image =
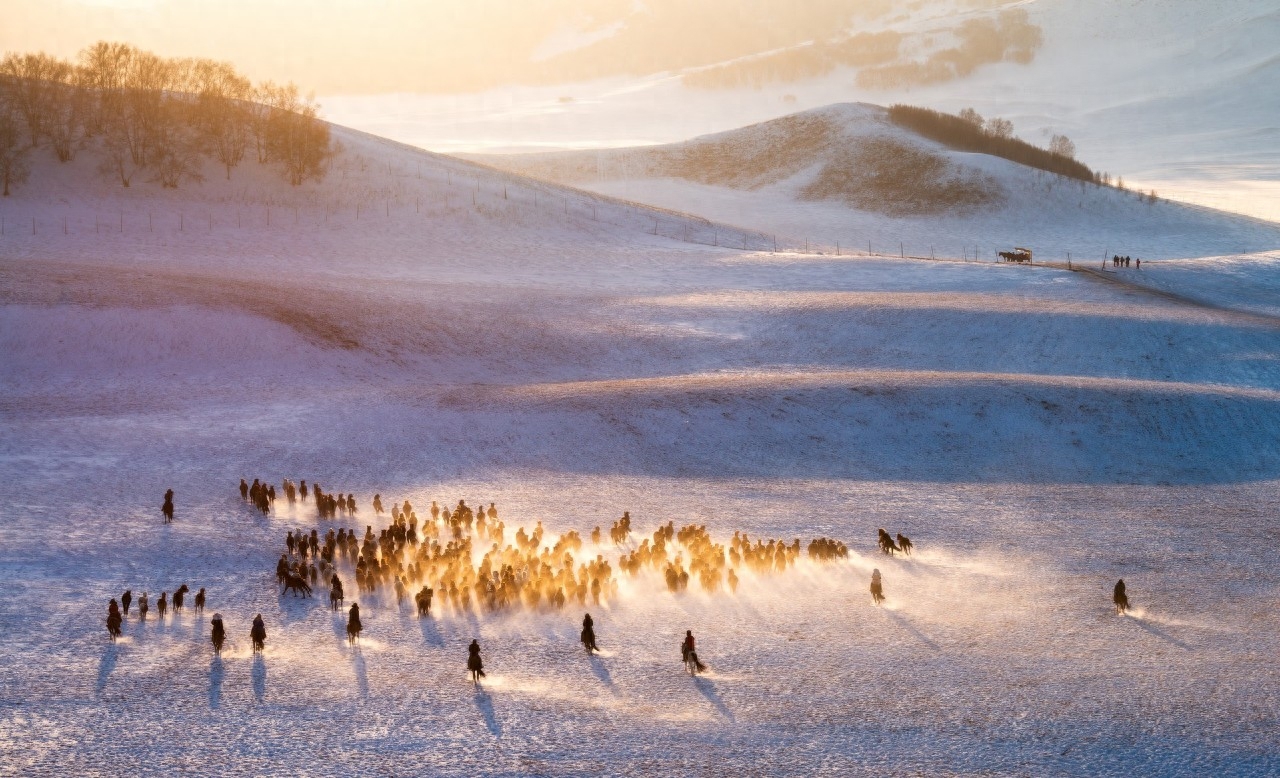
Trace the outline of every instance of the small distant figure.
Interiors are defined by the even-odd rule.
[[[899,532],[896,537],[898,546],[904,555],[910,555],[913,549],[912,541],[906,536]]]
[[[1113,591],[1113,601],[1117,615],[1123,615],[1129,608],[1129,602],[1127,596],[1125,582],[1120,578],[1115,585]]]
[[[148,599],[148,594],[144,591],[140,597],[138,610],[139,612],[140,621],[145,622],[149,608]]]
[[[258,653],[264,650],[267,635],[264,622],[260,613],[255,616],[250,633],[254,653]]]
[[[159,617],[162,619],[165,617],[168,607],[167,594],[163,591],[156,604]]]
[[[211,641],[216,655],[220,653],[225,641],[225,627],[220,613],[214,613],[211,619]]]
[[[174,515],[174,508],[173,499],[174,493],[171,488],[165,492],[164,501],[162,508],[162,513],[165,518],[164,523],[172,523]]]
[[[195,612],[198,614],[202,613],[204,609],[206,601],[206,592],[204,587],[201,587],[194,597],[194,604]]]
[[[878,569],[873,569],[870,586],[870,591],[875,605],[880,605],[885,599],[883,592],[881,574]]]
[[[373,501],[373,507],[375,511],[375,514],[379,516],[384,513],[383,506],[381,499],[380,494],[375,494]]]
[[[1135,268],[1140,270],[1141,264],[1141,259],[1136,257],[1135,262]]]
[[[118,637],[122,634],[122,617],[118,602],[113,598],[109,604],[108,614],[106,623],[111,641],[115,642]]]
[[[122,595],[120,599],[124,617],[128,616],[132,599],[132,594],[131,590],[126,590]]]
[[[881,527],[878,531],[878,544],[882,553],[890,556],[895,552],[900,550],[886,530]]]
[[[485,677],[481,655],[481,650],[477,640],[473,639],[468,648],[469,656],[468,654],[467,668],[471,675],[473,683],[478,684],[479,679]]]
[[[584,647],[589,654],[599,650],[596,643],[596,639],[593,627],[593,620],[589,613],[584,617],[580,638]]]
[[[354,602],[349,611],[349,617],[347,627],[348,640],[351,645],[358,641],[362,628],[358,603]]]
[[[240,479],[239,490],[243,501],[248,501],[249,493],[249,486],[244,478]]]
[[[175,612],[183,610],[185,599],[185,595],[190,591],[188,586],[184,582],[174,593],[172,597],[172,602]]]
[[[706,666],[700,662],[696,652],[696,642],[691,630],[687,630],[686,635],[681,645],[682,658],[687,670],[693,675],[706,670]]]

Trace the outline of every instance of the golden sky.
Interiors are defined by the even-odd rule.
[[[204,57],[228,61],[255,80],[295,81],[302,89],[324,94],[372,94],[392,92],[466,92],[512,83],[554,83],[617,75],[636,75],[705,64],[842,30],[855,14],[885,10],[891,0],[1,0],[0,51],[42,51],[68,58],[97,40],[124,41],[167,57]]]

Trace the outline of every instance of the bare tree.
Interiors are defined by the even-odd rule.
[[[81,51],[79,55],[81,82],[94,98],[86,118],[85,131],[90,134],[100,133],[108,122],[120,116],[122,109],[124,87],[131,59],[137,51],[127,44],[99,42]]]
[[[986,120],[985,127],[986,132],[994,137],[1006,139],[1013,137],[1013,126],[1012,122],[1006,119],[996,117]]]
[[[204,60],[197,62],[193,70],[193,79],[197,93],[199,123],[211,153],[224,167],[228,181],[232,169],[243,160],[249,143],[251,112],[248,102],[253,93],[248,79],[239,75],[230,65]]]
[[[1051,139],[1048,150],[1052,153],[1069,158],[1074,158],[1076,153],[1076,148],[1074,142],[1070,140],[1067,136],[1059,134],[1054,134]]]
[[[26,182],[30,169],[26,158],[30,148],[25,142],[24,133],[19,120],[14,111],[7,106],[0,104],[0,182],[3,186],[3,196],[10,197],[10,186]]]
[[[134,144],[130,142],[128,125],[121,117],[112,121],[104,127],[103,158],[98,170],[104,175],[118,180],[123,187],[129,187],[139,167],[135,162],[131,149]]]
[[[968,107],[961,110],[957,116],[961,119],[980,128],[984,126],[984,119],[973,107]]]
[[[0,60],[0,71],[7,83],[11,101],[25,121],[31,146],[37,145],[48,121],[48,115],[55,100],[57,88],[69,80],[71,68],[68,63],[45,54],[11,54]]]

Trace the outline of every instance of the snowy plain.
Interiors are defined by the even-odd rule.
[[[341,131],[346,150],[327,181],[292,190],[252,166],[167,195],[144,185],[122,194],[93,177],[91,159],[41,169],[29,187],[0,206],[0,588],[0,775],[299,775],[1264,775],[1280,773],[1275,504],[1280,490],[1280,328],[1250,277],[1272,277],[1274,257],[1175,260],[1150,270],[1176,298],[1058,268],[737,250],[653,235],[651,221],[708,228],[698,217],[648,210]],[[372,524],[370,498],[496,503],[510,529],[542,520],[551,531],[588,530],[630,512],[640,533],[669,521],[703,523],[721,541],[740,529],[761,537],[837,537],[850,545],[851,559],[744,582],[738,595],[668,594],[658,578],[625,579],[620,599],[594,614],[603,654],[589,659],[575,642],[581,613],[416,617],[385,595],[363,598],[365,637],[351,648],[322,600],[279,597],[272,572],[287,529],[325,527],[307,503],[258,516],[235,493],[239,478],[304,479],[359,496],[361,515],[338,524]],[[130,619],[114,646],[103,628],[106,601],[128,588],[156,595],[184,583],[209,589],[209,611],[225,615],[232,645],[213,658],[205,618]],[[875,552],[876,527],[912,536],[919,553],[889,560]],[[689,628],[712,672],[694,679],[682,672],[676,649]],[[491,676],[477,689],[464,677],[465,644],[478,637]],[[251,656],[246,637],[253,614],[263,613],[270,635],[265,655]],[[1136,612],[1115,617],[1108,596],[1116,577],[1125,577]],[[876,609],[866,591],[871,568],[883,571],[888,602]],[[162,527],[158,507],[164,489],[176,489],[177,521]]]

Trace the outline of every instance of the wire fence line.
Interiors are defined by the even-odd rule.
[[[330,193],[332,200],[305,199],[300,203],[255,196],[246,189],[222,200],[192,201],[183,205],[143,198],[109,207],[29,203],[26,211],[17,203],[0,203],[0,240],[32,236],[55,240],[61,236],[209,233],[237,230],[309,231],[367,226],[374,222],[402,225],[472,211],[490,219],[519,223],[533,216],[579,225],[595,223],[691,244],[760,253],[974,262],[994,262],[1001,247],[958,246],[948,250],[915,244],[909,248],[903,239],[890,246],[813,239],[744,228],[690,214],[538,180],[443,155],[426,169],[387,165],[386,174],[395,183],[361,191],[359,181]],[[369,165],[355,172],[367,174]]]

